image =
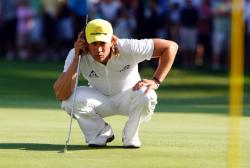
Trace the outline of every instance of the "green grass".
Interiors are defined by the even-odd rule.
[[[106,119],[112,126],[115,132],[116,138],[108,147],[99,149],[87,148],[80,131],[75,121],[72,136],[72,140],[67,153],[62,153],[67,133],[69,122],[69,118],[67,114],[60,109],[60,104],[56,101],[53,93],[52,86],[56,78],[62,69],[63,63],[11,62],[0,60],[0,163],[0,167],[16,168],[19,167],[31,168],[35,167],[40,168],[65,168],[80,168],[84,167],[97,168],[115,168],[119,167],[124,168],[133,167],[140,168],[224,168],[228,167],[229,135],[228,96],[228,75],[225,73],[203,72],[194,70],[190,71],[178,69],[173,69],[161,87],[158,91],[159,101],[155,114],[150,122],[142,125],[140,135],[143,144],[142,148],[133,150],[121,148],[122,144],[121,139],[121,134],[126,118],[121,116],[111,117]],[[240,144],[240,154],[241,168],[246,168],[250,167],[249,153],[250,153],[250,87],[250,77],[247,76],[245,82],[245,94],[244,115],[241,119],[240,135],[241,139]],[[153,71],[149,69],[143,72],[143,77],[150,77]],[[81,84],[87,84],[82,79]]]
[[[123,168],[134,167],[141,168],[150,167],[169,168],[167,167],[182,168],[212,168],[217,167],[226,168],[228,163],[228,138],[229,128],[228,130],[229,121],[227,117],[223,115],[200,114],[180,113],[156,113],[151,122],[142,125],[141,132],[142,148],[133,150],[121,148],[121,132],[125,121],[125,117],[111,117],[106,120],[112,125],[117,138],[107,148],[97,149],[89,148],[84,144],[82,136],[76,123],[74,125],[71,142],[67,153],[61,153],[64,147],[65,138],[69,121],[68,117],[60,110],[32,109],[1,108],[0,137],[0,167],[6,167],[11,168],[24,167],[28,168],[35,167],[41,168],[50,167],[71,168],[89,167],[93,168],[110,167],[119,167]],[[242,168],[246,168],[250,165],[249,156],[250,148],[249,144],[250,140],[250,122],[249,118],[242,118],[242,138],[241,142],[242,146],[241,154]]]

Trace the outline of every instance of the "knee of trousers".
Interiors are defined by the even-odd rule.
[[[100,102],[97,100],[91,98],[92,93],[86,90],[91,89],[87,87],[79,87],[77,90],[75,100],[74,99],[74,94],[71,95],[67,100],[63,101],[61,105],[62,109],[66,111],[69,115],[71,112],[73,107],[73,112],[74,116],[78,116],[93,117],[97,115],[94,109],[95,109],[96,106],[100,105]]]
[[[142,121],[148,121],[150,120],[152,116],[157,103],[157,95],[155,91],[153,90],[149,90],[148,93],[145,94],[144,91],[145,93],[146,88],[141,88],[141,89],[133,93],[136,94],[132,97],[134,97],[134,100],[137,105],[137,106],[141,107],[142,111],[141,112],[141,117]]]
[[[150,103],[157,104],[157,95],[155,91],[153,90],[149,90],[148,93],[145,94],[146,87],[142,87],[144,88],[139,89],[141,90],[135,91],[133,96],[138,104],[142,106],[146,106]]]

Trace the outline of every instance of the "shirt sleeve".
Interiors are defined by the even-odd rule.
[[[71,64],[72,63],[74,58],[75,52],[74,48],[70,50],[67,57],[65,61],[64,68],[63,72],[66,72],[69,68]]]
[[[121,43],[121,48],[122,52],[126,55],[130,57],[137,63],[141,62],[145,60],[150,60],[152,57],[154,49],[154,44],[152,39],[144,39],[140,40],[132,39],[122,39],[120,45]]]

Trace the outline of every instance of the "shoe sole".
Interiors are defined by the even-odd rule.
[[[112,142],[115,138],[115,136],[113,135],[107,139],[106,143]]]
[[[115,138],[115,136],[113,135],[106,140],[106,144],[102,145],[96,144],[88,144],[88,147],[106,147],[107,145],[107,143],[112,142]]]
[[[127,145],[129,146],[123,146],[123,148],[130,149],[137,149],[141,147],[139,146]]]
[[[100,148],[101,147],[106,147],[106,143],[105,145],[91,144],[88,144],[88,147]]]

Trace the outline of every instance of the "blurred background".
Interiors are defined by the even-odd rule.
[[[114,28],[114,34],[121,38],[162,38],[176,41],[180,47],[176,60],[175,65],[185,68],[190,68],[205,67],[212,70],[228,70],[230,61],[230,44],[231,0],[0,0],[0,58],[11,61],[20,60],[56,61],[65,59],[69,50],[72,48],[77,35],[81,30],[85,22],[83,19],[87,13],[90,19],[101,18],[109,20],[112,24]],[[250,0],[245,0],[244,10],[245,30],[245,62],[248,72],[250,65]],[[152,60],[150,63],[143,63],[156,66]]]
[[[204,112],[229,114],[230,92],[231,56],[231,32],[232,0],[226,0],[0,0],[0,83],[1,107],[32,107],[60,108],[59,102],[55,98],[53,90],[53,84],[62,71],[65,59],[69,51],[73,46],[78,34],[82,29],[85,23],[85,15],[89,14],[89,19],[102,18],[110,21],[114,29],[114,34],[121,38],[162,38],[172,40],[179,44],[179,50],[172,70],[158,91],[159,101],[156,111],[189,112]],[[236,95],[230,97],[239,100],[243,99],[243,114],[250,115],[250,99],[250,80],[249,76],[250,68],[250,0],[245,0],[241,8],[244,13],[244,26],[239,25],[237,31],[244,30],[243,43],[245,45],[243,63],[238,64],[235,68],[244,70],[244,80],[241,85],[243,93],[238,99]],[[142,78],[151,78],[158,61],[154,59],[142,62],[139,66]],[[237,42],[239,54],[233,57],[241,61],[240,43]],[[80,80],[81,84],[87,85],[86,79]]]
[[[0,167],[53,167],[83,167],[82,163],[86,163],[85,167],[127,167],[175,167],[198,168],[224,167],[237,168],[241,166],[229,166],[240,162],[242,168],[250,168],[249,156],[250,150],[250,70],[250,0],[244,0],[244,5],[240,8],[232,8],[232,0],[66,0],[0,0],[0,150],[1,161]],[[112,23],[115,35],[121,38],[162,38],[172,40],[178,43],[179,49],[172,69],[157,91],[158,101],[153,119],[142,127],[142,135],[146,147],[132,154],[123,150],[109,148],[101,150],[82,150],[82,140],[79,128],[73,129],[79,133],[73,133],[72,143],[78,151],[73,152],[63,158],[57,152],[63,149],[69,121],[68,117],[60,108],[60,102],[56,100],[53,89],[53,84],[63,70],[64,61],[75,40],[85,23],[84,17],[88,13],[89,19],[100,18],[107,19]],[[238,36],[238,40],[234,40],[238,45],[231,45],[231,21],[232,11],[241,12],[241,8],[244,11],[244,26],[234,24],[234,37]],[[142,78],[151,78],[157,63],[156,59],[139,64]],[[121,135],[124,119],[110,117],[109,121],[115,130],[117,137],[113,145],[121,145]],[[240,117],[242,123],[235,122],[229,123],[230,113],[235,110],[231,107],[236,107],[235,113]],[[244,45],[244,61],[241,61],[241,40]],[[81,78],[79,83],[87,86],[87,81]],[[98,160],[95,166],[89,165],[91,160]],[[241,30],[245,32],[242,40],[240,34]],[[231,65],[231,54],[234,61]],[[104,152],[100,158],[99,152]],[[240,72],[244,68],[245,73]]]

